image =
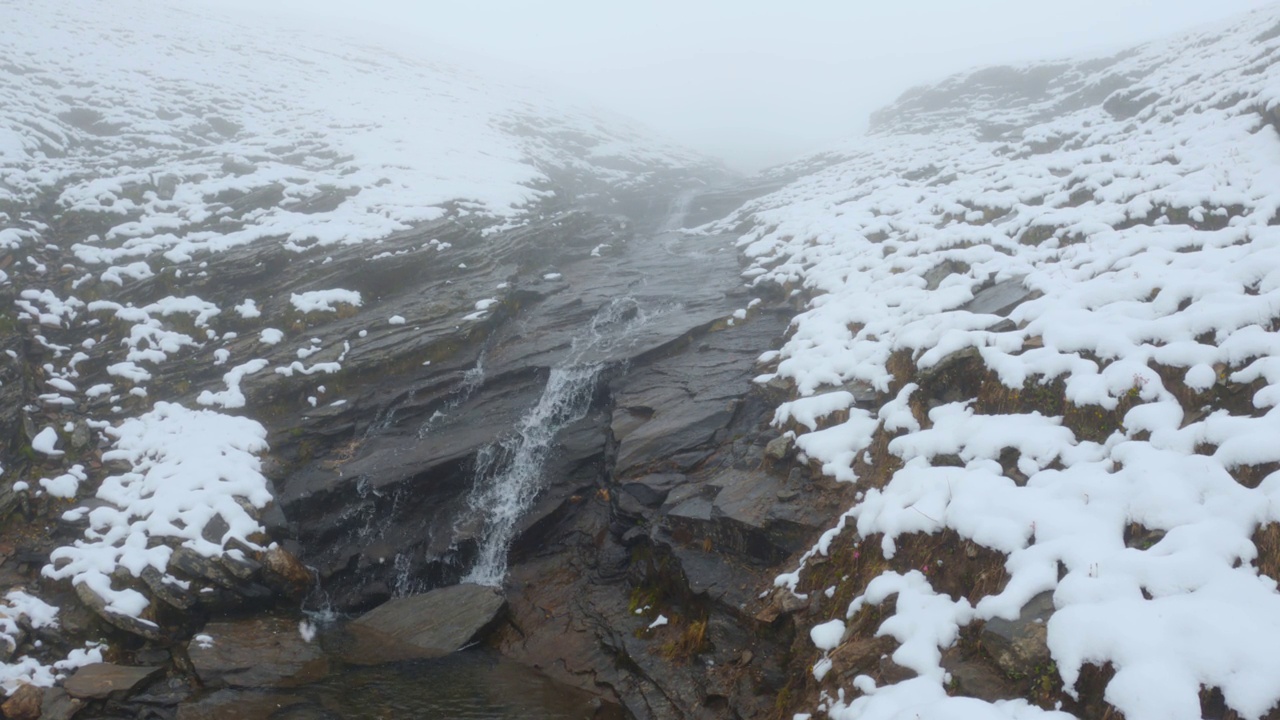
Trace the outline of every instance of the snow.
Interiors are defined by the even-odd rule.
[[[406,319],[402,316],[398,315],[394,315],[388,318],[388,324],[395,325],[402,325],[406,323]]]
[[[234,307],[239,316],[245,319],[252,319],[260,317],[262,314],[255,301],[251,299],[247,299]]]
[[[355,291],[340,289],[329,289],[331,290],[313,291],[291,294],[290,301],[294,308],[300,312],[336,312],[335,304],[346,304],[357,307],[362,305],[361,293]]]
[[[1066,718],[1020,702],[990,703],[947,695],[940,656],[971,623],[998,617],[1013,619],[1032,596],[1052,591],[1055,611],[1048,623],[1049,650],[1068,692],[1085,664],[1115,667],[1105,698],[1130,720],[1200,717],[1199,691],[1215,687],[1241,717],[1260,717],[1280,701],[1280,592],[1258,568],[1254,531],[1280,521],[1280,475],[1266,469],[1280,459],[1280,225],[1280,139],[1272,125],[1280,99],[1280,39],[1260,29],[1280,26],[1280,8],[1272,7],[1228,25],[1149,45],[1106,63],[1057,67],[1045,88],[1016,95],[959,75],[935,91],[912,91],[877,117],[873,132],[811,165],[796,165],[792,183],[747,205],[716,229],[751,224],[738,243],[752,263],[743,274],[749,285],[798,287],[810,298],[780,350],[759,360],[795,386],[795,399],[778,407],[774,424],[793,433],[802,457],[837,479],[861,484],[854,463],[880,434],[901,464],[882,487],[869,487],[778,586],[795,589],[806,562],[842,534],[878,538],[889,558],[905,534],[951,532],[1006,556],[1007,587],[973,602],[935,591],[925,573],[887,571],[856,592],[848,614],[895,596],[895,610],[877,630],[899,642],[892,659],[917,677],[879,688],[868,678],[833,681],[829,665],[815,665],[831,718]],[[938,401],[921,395],[927,372],[957,357],[973,357],[1009,388],[1058,394],[1077,407],[1124,411],[1114,432],[1096,441],[1077,437],[1063,417],[1031,412],[983,415],[972,400]],[[858,408],[846,394],[851,384],[868,385],[887,399]],[[1133,523],[1157,533],[1150,548],[1128,547],[1124,530]],[[912,359],[919,372],[910,384],[889,371],[894,354]],[[997,286],[1014,297],[1011,309],[984,305],[983,292]],[[836,625],[814,627],[814,647],[828,652]],[[1240,474],[1251,468],[1261,476],[1246,484]]]
[[[102,651],[106,648],[94,642],[85,647],[73,649],[66,658],[51,665],[43,664],[35,659],[25,655],[0,665],[0,688],[8,695],[24,684],[39,687],[50,687],[76,668],[103,661]],[[0,608],[0,639],[10,652],[15,650],[21,638],[26,635],[23,625],[35,629],[58,626],[57,608],[22,590],[10,590],[5,595]]]
[[[262,359],[256,359],[236,366],[222,377],[228,389],[215,393],[203,390],[196,400],[201,405],[217,405],[229,409],[243,408],[246,403],[246,398],[240,388],[240,384],[245,376],[261,371],[269,365],[269,361]]]
[[[56,449],[56,445],[59,439],[57,432],[52,426],[44,428],[38,432],[31,442],[32,449],[40,453],[50,457],[57,457],[62,456],[64,452]]]
[[[834,650],[842,641],[845,630],[845,624],[842,620],[836,619],[814,626],[810,631],[810,637],[817,648],[824,651]]]
[[[659,627],[669,624],[669,619],[664,615],[660,614],[648,625],[647,630],[653,630]]]
[[[66,499],[74,498],[77,493],[79,484],[87,479],[83,465],[77,464],[70,467],[67,472],[51,479],[42,477],[38,482],[51,496]]]

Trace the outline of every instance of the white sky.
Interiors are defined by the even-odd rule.
[[[668,137],[748,171],[810,152],[863,130],[868,113],[891,101],[905,89],[977,65],[1103,53],[1238,15],[1272,0],[757,0],[470,0],[415,2],[409,0],[203,0],[272,24],[327,25],[362,41],[420,49],[428,55],[494,74],[540,79],[561,93],[626,115]]]

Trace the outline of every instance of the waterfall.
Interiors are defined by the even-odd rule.
[[[567,359],[550,371],[546,386],[537,404],[523,415],[513,433],[490,445],[478,454],[469,505],[472,516],[482,520],[477,560],[463,581],[499,587],[507,572],[507,553],[519,520],[532,505],[542,487],[542,470],[553,449],[555,437],[562,429],[586,416],[595,394],[598,379],[605,366],[608,352],[627,340],[647,319],[634,299],[621,297],[602,307],[582,334],[575,338]]]

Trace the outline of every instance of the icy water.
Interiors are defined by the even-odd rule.
[[[445,720],[622,720],[627,716],[615,705],[603,705],[587,693],[555,682],[535,671],[483,651],[468,651],[433,659],[362,668],[348,668],[320,682],[297,688],[272,692],[245,691],[214,708],[187,708],[181,717],[196,720]]]

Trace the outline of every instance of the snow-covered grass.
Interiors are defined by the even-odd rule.
[[[1201,688],[1217,688],[1241,717],[1257,718],[1280,701],[1280,600],[1275,579],[1260,572],[1254,533],[1280,519],[1280,378],[1280,106],[1280,7],[1223,27],[1151,45],[1111,62],[1054,67],[1051,81],[1016,96],[988,90],[983,71],[910,95],[881,115],[877,131],[826,158],[827,166],[744,208],[724,228],[748,219],[756,225],[739,243],[752,262],[745,277],[813,296],[780,352],[762,359],[795,386],[799,399],[780,408],[776,420],[796,432],[801,455],[840,480],[860,481],[855,467],[878,436],[901,466],[882,488],[869,488],[808,557],[824,552],[840,532],[879,538],[886,558],[906,534],[949,532],[1006,555],[1007,584],[997,593],[972,601],[937,593],[924,573],[885,570],[833,619],[851,618],[865,605],[896,597],[896,610],[878,630],[901,643],[893,658],[917,677],[881,688],[866,676],[840,687],[828,679],[822,708],[831,718],[1062,717],[1020,702],[992,704],[948,695],[940,655],[969,623],[1016,616],[1029,598],[1049,590],[1056,610],[1048,624],[1048,646],[1068,695],[1086,664],[1115,668],[1104,697],[1130,720],[1199,719]],[[914,380],[969,354],[1012,393],[1056,393],[1058,412],[978,413],[978,400],[929,397]],[[1022,300],[1006,317],[965,307],[981,292],[1001,282]],[[853,407],[853,387],[871,388],[886,398],[881,407]],[[1158,539],[1148,548],[1126,546],[1125,528],[1139,525]],[[826,653],[840,624],[815,627],[814,644]],[[1005,74],[1034,86],[1035,69]],[[1070,421],[1086,412],[1115,424]],[[794,589],[802,570],[778,579]],[[1001,466],[1013,452],[1017,468]]]

